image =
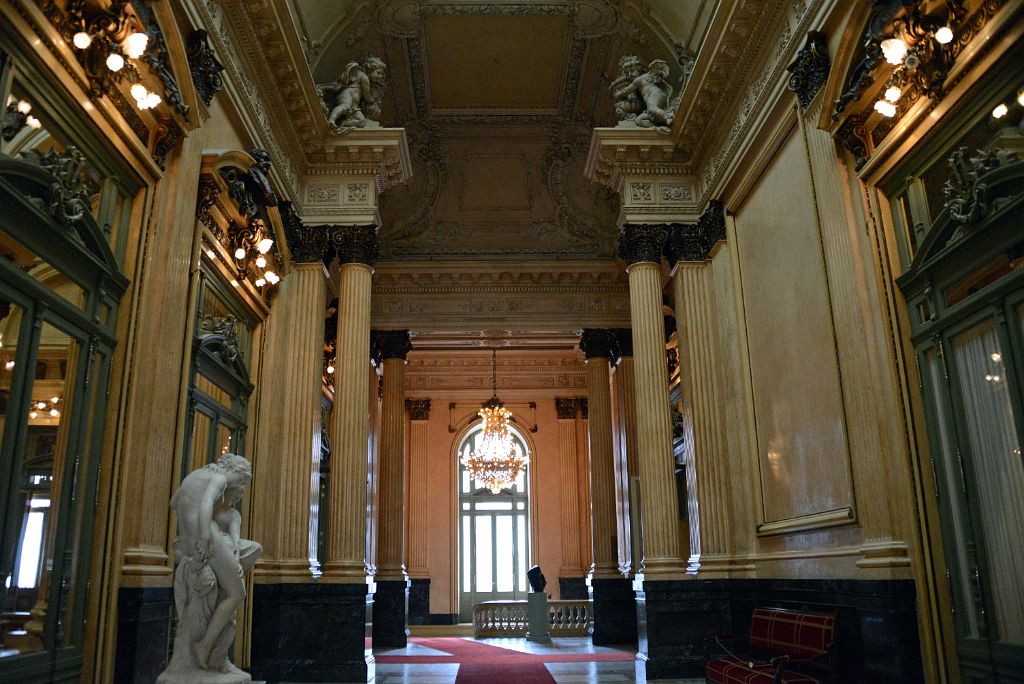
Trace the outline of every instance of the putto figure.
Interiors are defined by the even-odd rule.
[[[618,90],[627,88],[643,71],[642,61],[634,55],[624,55],[619,62],[619,76],[613,80],[609,87],[615,99],[615,111],[617,118],[621,121],[633,121],[643,109],[643,102],[639,93],[634,89],[620,97],[618,95]]]
[[[235,613],[245,596],[244,575],[251,569],[262,552],[261,544],[240,538],[241,517],[235,507],[252,478],[252,466],[244,457],[228,453],[218,460],[194,471],[185,478],[169,503],[177,513],[177,538],[174,543],[175,562],[174,593],[178,624],[173,656],[167,668],[159,677],[158,684],[239,684],[252,681],[251,676],[230,662],[228,652],[235,635]]]
[[[618,114],[620,102],[628,102],[630,97],[638,93],[643,107],[633,120],[636,126],[666,128],[671,126],[674,115],[671,105],[673,88],[667,81],[669,70],[668,64],[663,60],[657,59],[649,63],[647,72],[634,77],[628,84],[613,90],[613,96],[616,102],[616,110]],[[620,116],[620,122],[629,120]]]
[[[378,58],[369,55],[362,63],[350,62],[336,81],[318,87],[326,109],[328,121],[335,127],[364,127],[368,125],[377,125],[381,114],[381,106],[386,78],[386,64]]]

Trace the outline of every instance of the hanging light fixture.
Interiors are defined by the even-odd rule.
[[[511,412],[505,408],[496,393],[496,349],[492,347],[492,398],[483,404],[478,414],[483,418],[483,433],[476,450],[461,459],[462,464],[468,468],[472,478],[482,483],[494,494],[500,493],[501,489],[512,484],[522,471],[528,461],[526,455],[513,440],[509,425]]]

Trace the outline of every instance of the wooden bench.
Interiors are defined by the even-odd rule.
[[[719,652],[706,658],[706,681],[718,684],[814,684],[834,681],[836,674],[834,651],[835,616],[831,614],[811,613],[781,609],[757,608],[753,612],[750,634],[745,640],[719,637],[709,640],[709,650],[716,647]]]

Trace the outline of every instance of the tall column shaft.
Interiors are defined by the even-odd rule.
[[[335,368],[335,393],[332,419],[335,442],[330,477],[330,524],[323,580],[361,582],[365,580],[365,551],[367,459],[369,409],[366,383],[370,352],[370,308],[372,267],[363,263],[345,263],[340,266],[337,345]]]
[[[610,384],[608,357],[597,356],[587,359],[587,385],[589,405],[589,433],[591,472],[592,546],[593,551],[592,578],[622,578],[618,566],[616,533],[614,454],[612,436]]]
[[[560,474],[563,485],[561,493],[561,510],[562,566],[559,571],[560,578],[567,577],[583,578],[584,572],[578,541],[580,534],[580,508],[577,484],[579,476],[576,445],[576,417],[577,405],[575,399],[555,399],[558,418]]]
[[[378,511],[377,544],[377,580],[406,580],[404,557],[404,529],[405,407],[404,389],[405,359],[410,345],[408,331],[374,332],[374,343],[380,349],[383,360],[383,385],[380,426],[379,467],[377,498]]]
[[[414,486],[409,485],[408,540],[408,556],[406,560],[409,576],[419,578],[429,578],[427,561],[428,539],[427,513],[429,494],[425,486],[427,480],[428,438],[428,424],[430,405],[430,399],[425,400],[406,400],[405,404],[409,414],[409,479]]]
[[[620,446],[620,453],[615,460],[617,482],[619,482],[622,511],[620,523],[622,530],[619,535],[620,559],[632,571],[639,571],[642,553],[641,540],[633,537],[631,529],[631,519],[634,514],[630,505],[631,478],[637,475],[637,429],[634,366],[631,349],[630,355],[621,357],[612,377],[614,385],[617,405],[621,405]]]
[[[647,579],[655,579],[659,576],[680,576],[685,572],[678,539],[677,500],[673,455],[668,381],[664,357],[664,326],[662,310],[661,271],[659,264],[651,261],[636,261],[627,267],[629,283],[634,355],[640,500],[644,553],[641,570]]]

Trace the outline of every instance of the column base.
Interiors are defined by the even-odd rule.
[[[118,592],[118,611],[117,646],[115,663],[114,680],[120,682],[137,682],[141,684],[152,684],[167,666],[169,637],[174,590],[170,587],[155,587],[143,588],[121,587]]]
[[[252,674],[254,680],[320,682],[367,682],[374,677],[374,658],[366,636],[374,601],[372,590],[366,583],[257,584],[253,588],[252,639]]]
[[[636,601],[630,580],[623,578],[611,578],[605,579],[595,578],[590,580],[590,591],[593,604],[594,625],[592,639],[594,645],[636,644],[638,639],[637,626],[637,612]]]
[[[584,600],[589,598],[588,588],[586,582],[586,577],[581,576],[579,577],[559,577],[559,590],[561,600]]]
[[[406,648],[408,637],[407,620],[410,580],[377,580],[372,620],[372,642],[374,647]]]
[[[650,679],[704,676],[704,640],[716,635],[727,634],[739,635],[749,632],[752,610],[758,607],[774,607],[813,612],[825,612],[837,615],[836,649],[842,681],[887,683],[923,681],[915,603],[915,583],[911,580],[757,579],[687,580],[639,580],[635,582],[639,637],[636,674]]]
[[[408,611],[408,625],[423,625],[430,624],[430,613],[429,609],[430,589],[431,580],[428,578],[415,578],[410,580]]]

